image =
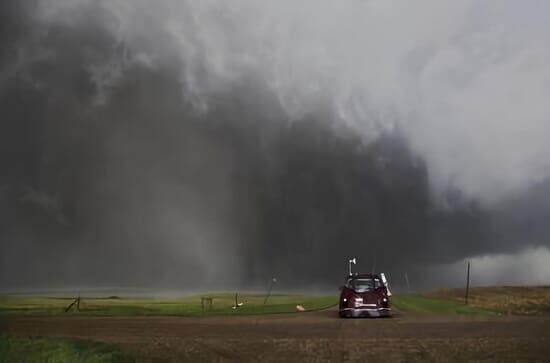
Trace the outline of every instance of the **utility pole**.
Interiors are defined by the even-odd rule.
[[[467,279],[466,284],[465,301],[466,306],[468,303],[469,290],[470,282],[470,261],[468,261],[467,270]]]

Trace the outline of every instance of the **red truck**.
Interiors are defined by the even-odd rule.
[[[341,287],[339,307],[339,316],[343,318],[350,317],[390,317],[392,313],[390,305],[390,299],[391,295],[385,275],[381,274],[357,274],[349,275],[346,279],[345,285]]]

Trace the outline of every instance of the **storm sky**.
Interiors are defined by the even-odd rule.
[[[549,283],[550,224],[550,4],[546,1],[471,1],[306,0],[296,1],[216,0],[47,0],[21,1],[9,0],[0,2],[0,289],[98,286],[174,288],[183,290],[263,286],[275,275],[283,288],[324,288],[337,286],[345,275],[348,257],[358,257],[358,270],[383,270],[400,286],[406,271],[419,289],[456,284],[463,279],[459,266],[474,258],[479,283]]]

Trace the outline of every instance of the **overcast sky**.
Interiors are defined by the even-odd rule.
[[[260,286],[276,275],[289,287],[325,287],[339,284],[348,258],[358,256],[362,269],[383,269],[398,280],[408,271],[426,288],[463,281],[456,267],[473,257],[489,283],[533,283],[532,273],[511,260],[542,267],[535,283],[550,282],[550,271],[543,269],[550,230],[550,119],[550,4],[546,1],[460,1],[316,0],[261,2],[252,0],[136,1],[49,0],[21,2],[13,0],[0,4],[0,106],[3,114],[0,129],[0,287],[127,286],[192,289],[197,287]]]

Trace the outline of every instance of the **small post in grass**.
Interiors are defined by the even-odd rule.
[[[243,307],[243,302],[239,302],[238,299],[238,294],[236,291],[235,296],[235,305],[231,308],[236,309],[237,309],[241,307],[242,305]]]
[[[470,261],[468,261],[467,270],[467,279],[466,284],[465,301],[466,306],[468,303],[469,292],[470,280]]]
[[[76,305],[76,308],[79,312],[80,310],[80,300],[81,302],[80,293],[77,298],[70,303],[65,309],[64,311],[67,312]]]
[[[209,311],[212,311],[213,299],[212,297],[201,297],[201,312],[204,313],[206,308],[208,308]]]
[[[277,278],[275,277],[273,277],[270,282],[269,288],[263,303],[262,308],[262,312],[265,308],[265,306],[267,302],[269,297],[270,297],[273,287],[273,285],[277,282]]]

